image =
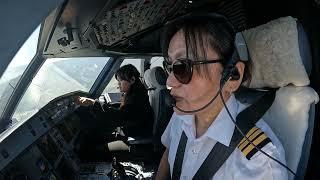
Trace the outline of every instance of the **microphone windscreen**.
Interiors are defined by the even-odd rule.
[[[176,102],[174,98],[170,95],[170,91],[168,90],[169,91],[165,91],[164,96],[165,104],[170,107],[175,107]]]

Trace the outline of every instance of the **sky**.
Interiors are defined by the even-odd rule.
[[[29,37],[15,55],[4,73],[0,79],[0,82],[5,82],[11,79],[12,78],[19,76],[24,71],[15,72],[13,72],[17,70],[15,68],[22,65],[26,65],[30,63],[33,57],[35,56],[36,52],[37,45],[40,28],[40,24]],[[26,67],[27,66],[23,67],[26,68]]]
[[[40,29],[40,24],[29,37],[14,57],[10,65],[10,66],[15,67],[21,65],[28,64],[34,56],[36,52],[38,38]]]

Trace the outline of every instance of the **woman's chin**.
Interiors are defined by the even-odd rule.
[[[179,115],[189,115],[192,113],[188,113],[182,112],[175,107],[173,109],[176,114]]]
[[[185,106],[181,103],[177,102],[175,107],[173,109],[176,114],[181,115],[189,115],[194,113],[190,113],[182,112],[185,111],[189,111],[193,109],[189,109],[191,108]],[[179,110],[180,108],[181,110]],[[183,111],[181,111],[182,109]]]

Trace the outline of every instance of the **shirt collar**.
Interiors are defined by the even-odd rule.
[[[234,130],[235,126],[228,114],[225,107],[224,107],[213,122],[209,127],[207,131],[199,138],[207,137],[217,141],[224,145],[229,146]],[[178,115],[178,117],[182,120],[183,124],[182,128],[185,131],[188,138],[193,137],[195,137],[195,130],[194,115]],[[236,120],[236,117],[238,113],[238,103],[234,95],[231,95],[226,104],[234,120]],[[192,135],[187,133],[186,129],[192,130],[187,132],[193,132],[193,134]]]
[[[235,126],[227,111],[225,107],[224,107],[217,117],[210,126],[207,131],[204,135],[219,142],[224,145],[229,146],[235,127]],[[238,103],[234,95],[233,96],[232,94],[226,103],[227,108],[235,121],[238,113]]]

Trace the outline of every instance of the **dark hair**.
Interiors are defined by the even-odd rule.
[[[147,94],[147,91],[145,87],[140,80],[140,74],[136,67],[131,64],[127,64],[119,68],[116,73],[115,76],[115,77],[118,81],[120,77],[121,80],[125,80],[130,82],[133,77],[135,78],[135,79],[134,83],[131,86],[129,90],[125,95],[124,104],[132,103],[130,102],[134,101],[133,97],[138,94],[140,93]]]
[[[175,34],[180,30],[182,30],[184,34],[186,47],[186,56],[191,59],[195,61],[205,60],[207,59],[205,47],[209,47],[208,46],[216,51],[220,59],[224,60],[222,64],[224,67],[233,55],[235,48],[234,44],[236,32],[231,23],[224,16],[217,14],[190,14],[179,18],[171,22],[166,25],[163,37],[162,51],[165,58],[168,57],[168,50],[170,41]],[[251,61],[246,61],[244,74],[243,81],[250,81],[251,77]],[[208,70],[208,66],[195,66],[195,68],[200,75],[205,75],[207,78]],[[191,55],[193,57],[188,57]]]

